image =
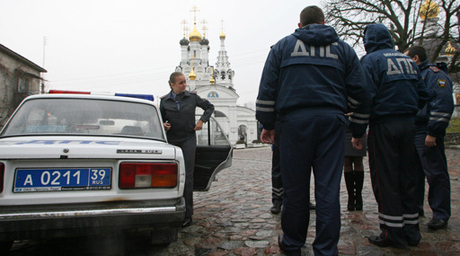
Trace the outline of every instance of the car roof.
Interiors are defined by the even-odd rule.
[[[24,99],[24,101],[35,99],[90,99],[111,100],[118,101],[131,102],[135,102],[144,103],[156,106],[153,101],[125,96],[115,96],[111,95],[95,94],[38,94],[36,95],[31,95]]]

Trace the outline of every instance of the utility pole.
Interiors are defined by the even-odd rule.
[[[45,57],[46,47],[47,39],[45,35],[43,38],[43,58],[42,67],[45,68]],[[44,94],[45,92],[45,86],[44,82],[45,78],[44,77],[44,73],[42,73],[41,86],[40,90],[40,94]]]

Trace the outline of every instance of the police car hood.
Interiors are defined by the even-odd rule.
[[[21,137],[0,138],[0,158],[3,159],[95,159],[97,158],[102,159],[175,159],[177,148],[164,142],[139,138],[93,137],[61,136],[25,136]]]
[[[308,25],[303,27],[296,30],[292,35],[303,41],[304,43],[309,45],[318,46],[329,45],[339,40],[338,36],[335,30],[331,27],[326,25],[318,24]]]
[[[369,53],[382,49],[389,49],[387,48],[393,49],[394,45],[393,41],[389,32],[387,28],[382,24],[371,24],[366,27],[364,33],[364,45],[367,53]]]

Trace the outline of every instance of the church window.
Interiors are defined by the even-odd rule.
[[[217,92],[213,91],[212,91],[208,93],[207,97],[210,98],[218,98],[219,96]]]

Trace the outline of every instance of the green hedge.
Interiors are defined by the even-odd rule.
[[[448,127],[446,131],[448,133],[460,133],[460,117],[455,117],[451,119]]]

